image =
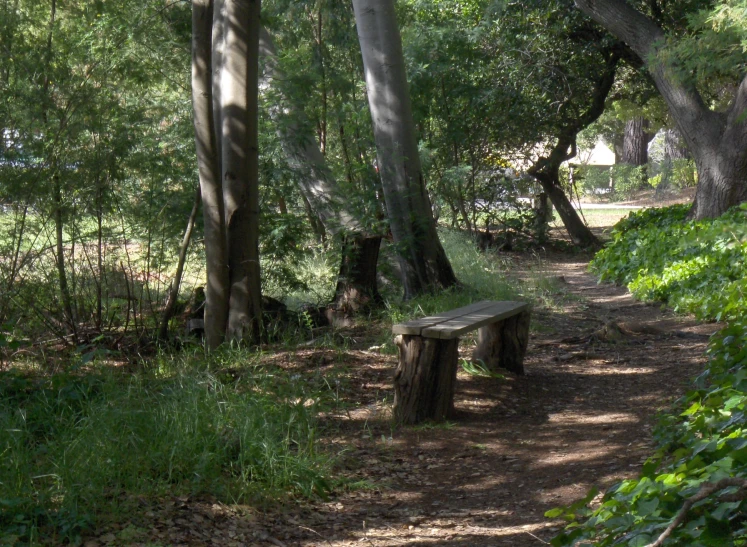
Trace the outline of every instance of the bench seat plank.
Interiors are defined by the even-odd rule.
[[[422,318],[394,325],[393,332],[396,335],[400,334],[407,335],[421,335],[423,329],[429,328],[434,326],[484,309],[489,308],[495,304],[495,302],[487,301],[482,301],[476,303],[432,316]]]
[[[517,302],[508,301],[504,302],[495,302],[489,307],[460,316],[423,329],[419,335],[429,338],[436,338],[445,340],[457,338],[466,333],[476,329],[512,316],[520,313],[528,309],[528,304],[524,302]]]

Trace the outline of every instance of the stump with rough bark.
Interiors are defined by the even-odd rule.
[[[499,368],[504,369],[519,375],[524,375],[523,360],[527,349],[529,334],[530,312],[524,311],[519,314],[485,326],[480,328],[478,332],[478,344],[473,353],[473,360],[482,360],[489,370],[495,371]]]
[[[399,349],[399,360],[394,379],[395,394],[394,413],[397,423],[414,424],[429,420],[441,421],[453,415],[454,407],[453,401],[456,381],[459,335],[480,328],[478,347],[475,351],[475,358],[481,359],[491,368],[501,367],[518,374],[523,374],[523,360],[528,340],[529,317],[528,304],[521,302],[498,302],[484,301],[436,315],[393,326],[395,342]]]

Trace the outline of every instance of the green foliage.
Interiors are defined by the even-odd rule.
[[[675,412],[662,417],[655,433],[659,448],[644,466],[640,477],[622,482],[612,487],[594,509],[587,507],[595,493],[571,506],[552,510],[545,515],[552,518],[563,517],[570,522],[568,528],[553,540],[552,545],[643,546],[655,541],[682,510],[685,500],[696,495],[704,485],[710,485],[727,478],[737,478],[736,485],[720,489],[692,504],[681,525],[677,526],[663,545],[714,546],[747,545],[747,523],[743,517],[747,508],[747,488],[738,486],[740,481],[747,481],[747,323],[739,321],[733,324],[712,340],[709,351],[710,359],[707,371],[697,379],[696,388],[676,403]]]
[[[612,241],[592,261],[591,268],[603,279],[627,285],[634,294],[641,299],[665,302],[676,310],[691,313],[703,319],[730,320],[739,319],[747,307],[747,221],[745,217],[747,209],[743,206],[732,209],[720,218],[697,221],[686,221],[689,206],[680,205],[662,209],[651,209],[632,214],[617,224],[612,232]]]
[[[326,458],[316,452],[316,415],[325,399],[323,378],[299,378],[272,367],[252,365],[256,357],[243,351],[227,351],[206,358],[186,354],[154,360],[150,371],[133,377],[110,374],[58,375],[40,379],[15,372],[5,372],[0,379],[0,507],[0,539],[11,534],[31,540],[39,528],[51,526],[62,535],[66,524],[79,528],[101,514],[123,511],[136,496],[189,495],[209,494],[227,502],[268,501],[289,495],[306,496],[324,495],[328,489]]]
[[[612,182],[612,192],[604,195],[612,199],[630,199],[640,190],[647,186],[649,182],[646,176],[647,166],[637,166],[626,164],[617,164],[609,168],[593,166],[583,166],[577,171],[584,193],[589,194],[595,194],[601,189],[609,189]]]

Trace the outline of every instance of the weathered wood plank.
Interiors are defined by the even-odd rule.
[[[476,329],[521,313],[527,310],[529,306],[524,302],[517,302],[510,301],[506,302],[495,302],[489,307],[438,323],[421,329],[420,335],[427,338],[450,339],[457,338],[466,333]]]
[[[497,303],[490,301],[482,301],[473,304],[431,316],[393,325],[393,333],[396,335],[420,335],[424,328],[432,327],[436,325],[492,306]]]

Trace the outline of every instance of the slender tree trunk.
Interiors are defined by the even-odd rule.
[[[576,156],[576,140],[578,133],[596,121],[604,111],[606,100],[614,83],[620,57],[616,49],[617,44],[613,44],[606,51],[606,66],[594,82],[594,91],[591,102],[586,111],[562,129],[554,147],[546,157],[540,157],[527,172],[538,180],[560,216],[568,233],[574,244],[584,247],[598,247],[599,241],[581,219],[565,193],[559,177],[559,170],[562,163]]]
[[[207,346],[212,349],[220,345],[225,339],[228,314],[229,284],[225,230],[224,205],[221,184],[221,173],[214,119],[212,45],[214,40],[212,34],[214,14],[212,0],[193,0],[192,89],[196,145],[202,201],[207,272],[205,316],[205,337]]]
[[[391,230],[399,259],[405,298],[451,286],[458,282],[439,240],[423,178],[415,133],[400,34],[397,24],[393,0],[353,0],[353,4],[365,72],[369,104],[372,116],[379,168]]]
[[[168,339],[168,326],[169,322],[173,316],[178,297],[188,250],[195,224],[199,211],[201,200],[201,192],[199,184],[195,193],[195,198],[180,247],[176,271],[168,299],[163,311],[159,331],[159,339],[164,340]]]
[[[259,226],[258,163],[258,78],[259,0],[226,0],[224,47],[220,78],[222,134],[221,159],[223,193],[226,221],[230,291],[227,336],[230,341],[260,340],[261,302],[258,238]]]
[[[667,36],[653,21],[633,8],[623,0],[575,0],[576,5],[585,13],[629,45],[640,58],[647,61],[647,67],[673,118],[695,160],[698,171],[698,185],[691,215],[698,219],[719,216],[732,206],[747,200],[747,120],[745,116],[747,109],[747,75],[739,84],[727,112],[715,112],[709,109],[693,82],[682,77],[668,64],[667,57],[658,56],[659,51],[667,42]]]

